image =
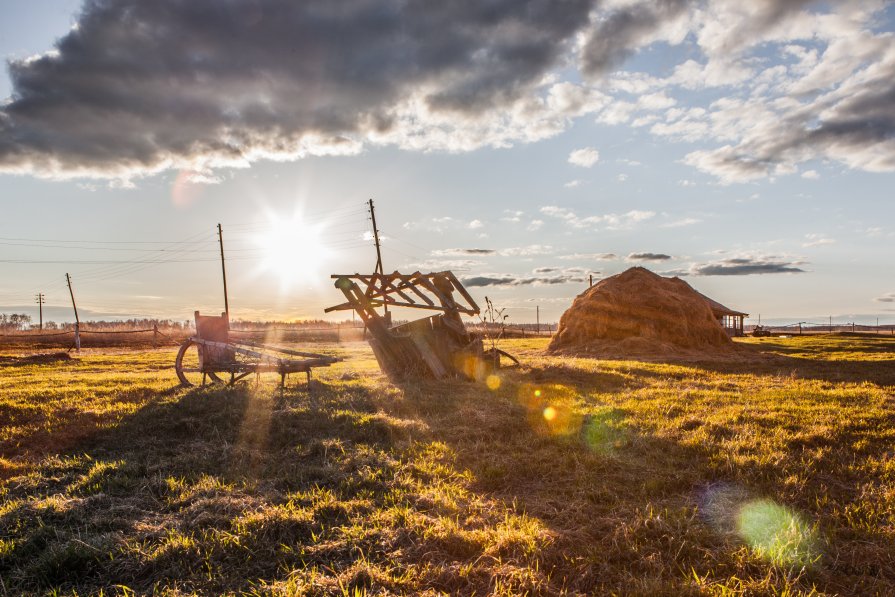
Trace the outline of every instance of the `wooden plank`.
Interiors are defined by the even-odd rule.
[[[443,379],[448,376],[448,372],[435,352],[429,345],[425,338],[417,334],[411,334],[411,339],[418,350],[420,355],[425,362],[436,379]]]
[[[293,356],[299,356],[312,358],[327,359],[332,360],[332,362],[338,362],[342,360],[341,358],[315,353],[303,352],[272,345],[268,345],[256,342],[248,341],[236,341],[231,344],[249,346],[279,352]]]
[[[469,306],[474,310],[473,314],[477,314],[481,311],[478,306],[469,294],[464,287],[454,275],[451,271],[446,273],[455,288],[468,303]]]

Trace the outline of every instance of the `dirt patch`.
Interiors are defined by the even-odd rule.
[[[754,354],[734,344],[713,314],[705,298],[681,279],[663,277],[641,267],[635,267],[599,282],[577,297],[561,318],[558,329],[547,350],[552,353],[584,355],[611,358],[702,360],[725,360]]]
[[[48,364],[72,360],[70,355],[65,352],[56,352],[54,353],[46,353],[15,357],[5,356],[0,356],[0,367],[6,367],[25,366],[39,364]]]

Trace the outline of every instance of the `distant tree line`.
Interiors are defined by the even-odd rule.
[[[106,331],[120,331],[153,329],[157,327],[160,331],[178,332],[194,328],[193,320],[180,320],[149,318],[131,318],[133,319],[110,321],[101,320],[80,322],[82,330]],[[277,320],[253,321],[237,319],[231,322],[231,328],[237,330],[260,330],[274,328],[297,330],[312,328],[325,328],[348,327],[353,324],[362,327],[362,322],[348,320],[337,322],[316,319],[297,321],[281,321]],[[33,330],[37,329],[38,325],[29,314],[4,314],[0,313],[0,330],[7,332]],[[43,329],[51,331],[68,331],[74,329],[74,322],[43,321]]]
[[[31,326],[32,317],[26,314],[9,314],[9,315],[0,313],[0,330],[7,331],[17,331],[26,329]]]

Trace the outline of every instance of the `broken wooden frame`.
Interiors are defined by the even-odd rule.
[[[274,372],[280,375],[280,385],[284,387],[287,374],[305,372],[310,389],[312,367],[325,367],[342,360],[338,357],[300,351],[248,341],[233,341],[229,339],[229,318],[225,312],[220,316],[203,316],[196,310],[196,335],[186,340],[179,349],[175,363],[175,369],[181,384],[185,386],[204,385],[209,378],[212,382],[225,382],[231,385],[253,374],[259,382],[261,373]],[[229,380],[221,379],[221,375],[229,376]],[[300,359],[285,357],[301,357]]]
[[[343,292],[348,301],[325,309],[326,313],[341,310],[355,310],[371,335],[370,344],[382,370],[393,379],[464,377],[468,379],[482,379],[500,366],[500,357],[505,356],[518,364],[516,358],[496,348],[486,350],[481,337],[468,332],[461,318],[462,314],[471,316],[480,315],[479,307],[451,271],[424,273],[416,272],[412,273],[333,275],[335,286]],[[376,308],[398,307],[438,311],[438,314],[393,327],[388,313],[379,314]]]

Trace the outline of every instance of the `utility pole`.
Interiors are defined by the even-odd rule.
[[[223,282],[224,298],[225,314],[228,324],[229,329],[229,310],[227,286],[226,275],[224,251],[222,232],[222,227],[220,223],[217,224],[221,261]]]
[[[539,313],[539,305],[536,305],[536,328],[538,336],[540,334]]]
[[[66,279],[72,302],[75,318],[75,349],[79,352],[81,347],[79,318],[71,283],[70,275],[66,272]]]
[[[832,318],[833,317],[829,316],[829,331],[831,334],[833,330],[832,325]]]
[[[38,293],[36,296],[36,301],[39,306],[39,329],[41,330],[43,329],[42,320],[42,307],[45,303],[45,297],[43,293]]]
[[[591,273],[589,276],[589,287],[592,287],[593,285],[593,276]]]
[[[369,211],[372,223],[375,247],[377,256],[377,260],[374,273],[384,276],[384,271],[381,254],[381,247],[378,228],[376,223],[374,203],[372,197],[368,202]],[[384,312],[387,325],[391,325],[391,318],[388,309],[387,303],[384,303]]]
[[[384,272],[381,255],[381,249],[378,229],[375,218],[375,214],[374,203],[372,199],[368,199],[369,210],[371,218],[374,237],[374,241],[377,255],[377,262],[374,271],[380,274],[384,274]]]

